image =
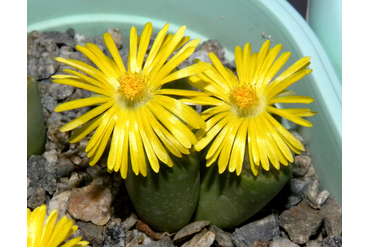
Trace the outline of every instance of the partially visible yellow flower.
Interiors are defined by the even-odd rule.
[[[65,216],[60,219],[55,226],[56,219],[58,214],[56,209],[53,210],[47,218],[45,225],[46,207],[47,206],[43,205],[38,207],[31,212],[29,208],[27,208],[27,247],[55,247],[59,246],[75,232],[79,228],[75,225],[73,225],[73,221]],[[81,247],[85,246],[90,243],[86,241],[81,241],[81,236],[72,239],[60,246],[63,247]]]
[[[89,98],[76,100],[59,105],[54,110],[58,112],[88,106],[98,105],[97,107],[64,125],[60,131],[68,131],[83,125],[72,134],[70,142],[77,142],[94,130],[94,134],[86,147],[87,155],[90,159],[90,165],[94,165],[100,158],[111,136],[112,140],[108,160],[108,170],[120,171],[123,178],[127,177],[127,170],[130,162],[133,171],[137,176],[140,172],[145,177],[147,173],[146,162],[148,161],[155,172],[159,171],[159,160],[172,168],[173,164],[168,152],[178,157],[189,153],[189,148],[198,141],[190,128],[205,128],[205,122],[195,110],[183,103],[167,95],[186,96],[197,96],[205,93],[186,90],[160,88],[165,84],[209,69],[212,65],[205,63],[200,63],[175,71],[176,67],[193,53],[201,39],[196,39],[188,42],[189,37],[184,37],[186,27],[182,26],[174,35],[170,34],[166,35],[169,25],[167,23],[158,34],[147,57],[146,54],[153,28],[151,24],[147,22],[140,37],[137,36],[136,28],[132,26],[130,34],[130,45],[127,65],[126,69],[112,38],[109,33],[104,33],[104,40],[112,57],[105,56],[96,45],[88,43],[86,47],[76,46],[76,49],[86,55],[100,70],[76,60],[60,58],[56,60],[84,72],[82,73],[67,69],[62,70],[70,75],[53,75],[53,82],[64,84],[91,91],[97,94]],[[180,49],[175,55],[168,60],[171,54]]]
[[[248,152],[251,169],[254,175],[258,174],[260,164],[264,170],[269,170],[271,163],[276,169],[280,169],[280,164],[286,165],[294,160],[291,150],[298,154],[306,148],[285,128],[270,114],[278,115],[302,126],[311,127],[312,123],[302,118],[312,116],[316,113],[307,108],[285,109],[277,109],[273,104],[282,103],[310,103],[315,99],[305,96],[296,96],[285,89],[312,71],[306,67],[310,64],[310,57],[305,57],[299,60],[274,80],[272,79],[289,58],[290,52],[284,52],[277,60],[276,58],[281,48],[280,44],[269,50],[270,43],[268,39],[263,45],[259,53],[251,53],[251,48],[249,42],[245,46],[243,51],[241,47],[235,47],[235,60],[237,72],[237,77],[227,68],[223,66],[219,60],[213,53],[208,54],[214,66],[205,72],[189,77],[192,85],[214,96],[215,97],[195,97],[190,100],[183,100],[192,103],[215,106],[206,110],[201,114],[207,125],[206,130],[198,130],[196,135],[199,140],[194,149],[200,151],[212,142],[206,156],[208,167],[218,160],[219,173],[225,172],[226,168],[231,172],[241,173],[246,152]]]

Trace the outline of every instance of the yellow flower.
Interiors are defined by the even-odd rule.
[[[65,216],[60,219],[55,226],[56,219],[58,214],[56,209],[53,210],[47,218],[44,226],[46,211],[46,205],[41,205],[43,206],[38,207],[31,212],[29,208],[27,208],[27,247],[57,247],[64,241],[72,235],[78,228],[76,225],[73,225],[73,221]],[[82,237],[81,236],[70,240],[60,247],[81,247],[85,246],[90,243],[86,241],[80,241]]]
[[[105,56],[97,46],[89,43],[86,47],[76,46],[76,49],[86,55],[100,70],[76,60],[60,58],[56,60],[84,72],[84,74],[68,69],[62,70],[70,75],[53,75],[53,82],[73,86],[96,93],[91,97],[64,103],[55,108],[56,112],[74,109],[86,106],[98,105],[97,107],[64,125],[60,131],[68,131],[84,125],[75,131],[70,138],[70,142],[77,142],[95,130],[86,148],[87,155],[90,159],[90,165],[94,165],[100,158],[113,132],[108,161],[108,171],[120,171],[123,178],[126,178],[129,161],[136,176],[140,173],[145,177],[147,173],[146,164],[147,160],[155,172],[159,171],[159,160],[172,168],[173,164],[168,151],[178,157],[189,153],[189,148],[198,141],[190,128],[205,128],[205,122],[192,108],[179,101],[167,95],[186,96],[196,96],[204,93],[187,90],[161,88],[165,84],[198,73],[210,68],[210,64],[200,63],[175,71],[176,67],[193,53],[201,39],[197,39],[187,42],[190,37],[184,37],[186,27],[182,26],[174,35],[170,34],[166,35],[169,25],[167,23],[158,34],[147,57],[146,54],[153,28],[151,23],[146,23],[141,36],[137,36],[136,28],[132,27],[130,33],[130,45],[127,65],[126,69],[112,38],[109,33],[104,33],[104,40],[113,58]],[[179,51],[168,60],[171,54],[181,47]]]
[[[213,106],[201,114],[207,125],[206,130],[198,130],[196,135],[199,140],[194,149],[199,151],[206,147],[213,139],[206,156],[207,161],[206,165],[209,166],[218,160],[219,173],[223,173],[228,165],[228,171],[241,174],[245,155],[248,151],[250,167],[254,175],[258,175],[258,167],[261,163],[262,169],[270,170],[270,162],[276,169],[280,169],[280,163],[286,166],[289,162],[293,162],[292,150],[296,153],[300,153],[304,146],[270,114],[281,116],[300,125],[308,127],[313,126],[310,122],[302,118],[312,116],[316,113],[307,108],[287,109],[277,109],[273,104],[280,103],[310,103],[315,99],[305,96],[294,96],[292,92],[285,89],[312,71],[306,68],[310,63],[310,57],[305,57],[299,60],[274,80],[271,80],[289,58],[290,52],[285,52],[275,61],[281,48],[280,44],[269,50],[270,41],[265,41],[259,53],[251,53],[251,48],[249,42],[245,46],[243,51],[241,47],[235,47],[235,60],[237,72],[237,77],[229,69],[225,68],[213,53],[208,54],[214,66],[205,72],[189,77],[192,85],[210,94],[215,97],[195,97],[184,102]]]

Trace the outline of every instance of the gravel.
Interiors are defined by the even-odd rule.
[[[79,228],[71,237],[80,235],[94,247],[123,246],[223,246],[227,247],[238,246],[268,246],[272,247],[285,246],[342,246],[342,210],[340,204],[325,190],[321,190],[319,180],[311,163],[309,149],[295,157],[295,166],[292,178],[278,195],[257,214],[232,232],[226,232],[215,226],[210,226],[208,222],[193,222],[175,234],[154,232],[136,216],[119,173],[109,174],[106,170],[106,159],[102,158],[95,166],[90,167],[84,150],[90,135],[74,145],[67,142],[71,132],[60,133],[59,128],[69,121],[88,111],[89,107],[58,113],[54,112],[55,106],[63,102],[90,96],[90,92],[51,82],[50,76],[61,73],[61,70],[68,67],[55,62],[54,58],[59,56],[64,58],[77,59],[89,64],[93,65],[86,57],[75,49],[75,45],[84,45],[88,42],[94,43],[100,47],[106,55],[110,55],[101,36],[92,38],[76,33],[72,28],[63,32],[42,32],[34,31],[27,34],[27,73],[36,77],[39,82],[39,87],[46,125],[47,137],[44,154],[40,156],[31,156],[27,162],[27,205],[31,210],[45,203],[48,207],[48,214],[54,209],[58,209],[58,219],[65,215],[74,220]],[[202,43],[192,56],[178,67],[188,66],[196,58],[208,61],[207,53],[213,51],[228,68],[235,69],[235,61],[225,61],[223,46],[217,41],[210,40]],[[116,44],[120,47],[120,55],[126,59],[128,46],[123,42],[119,28],[113,28],[106,31],[112,34]],[[291,132],[305,145],[303,138],[296,132]]]

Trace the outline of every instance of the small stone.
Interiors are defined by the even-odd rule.
[[[315,209],[318,209],[320,206],[317,205],[317,199],[320,189],[320,185],[318,179],[316,179],[311,183],[310,183],[308,187],[306,192],[305,193],[306,198],[308,199],[307,201],[310,206]]]
[[[111,217],[111,206],[112,200],[111,191],[108,187],[101,185],[96,184],[94,181],[91,184],[85,187],[76,189],[74,190],[69,203],[68,212],[75,218],[86,222],[90,221],[97,225],[102,225],[106,224]]]
[[[104,239],[103,232],[103,228],[104,227],[95,225],[90,222],[85,223],[85,222],[78,221],[77,223],[76,223],[80,230],[81,235],[83,240],[88,241],[89,241],[90,246],[95,247],[101,247],[103,243]]]
[[[78,34],[76,33],[74,37],[75,46],[76,45],[84,46],[88,43],[92,43],[92,39],[84,35]]]
[[[53,194],[55,192],[56,188],[56,174],[55,167],[46,161],[46,159],[42,156],[36,156],[32,155],[27,162],[27,176],[31,181],[31,182],[30,186],[35,187],[40,187],[47,191],[49,194]]]
[[[326,247],[341,247],[342,245],[342,237],[338,236],[330,236],[326,238],[321,242],[323,242],[323,246]]]
[[[250,223],[236,230],[232,235],[232,239],[235,246],[240,247],[253,247],[254,242],[257,240],[270,240],[275,237],[280,235],[278,216],[275,214],[271,214],[271,215],[256,221]]]
[[[267,240],[257,240],[253,243],[253,247],[269,247],[270,245],[269,246],[270,242]]]
[[[215,40],[207,40],[200,45],[199,50],[204,50],[208,52],[212,52],[219,58],[221,62],[224,62],[225,60],[225,52],[224,48],[219,41]]]
[[[80,179],[77,172],[72,172],[71,176],[68,183],[68,187],[69,189],[76,188],[78,187],[80,183]]]
[[[205,229],[203,229],[200,233],[196,234],[191,240],[182,245],[182,247],[210,247],[213,243],[215,239],[215,233],[208,231]]]
[[[201,231],[204,227],[208,226],[211,222],[209,221],[196,221],[198,222],[193,222],[189,224],[180,230],[175,236],[173,240],[173,242],[177,245],[184,242],[189,239],[191,238],[191,236]]]
[[[291,242],[289,239],[279,237],[275,237],[268,247],[298,247],[300,246],[296,244]]]
[[[41,98],[41,102],[43,107],[50,112],[53,112],[56,106],[57,106],[57,102],[50,96],[46,96]]]
[[[311,158],[307,156],[296,156],[295,159],[295,164],[293,168],[293,175],[297,177],[302,177],[308,172],[309,168],[311,165]]]
[[[31,181],[27,176],[27,188],[29,188],[31,183]]]
[[[106,237],[104,243],[104,247],[122,246],[126,246],[126,241],[129,241],[130,239],[128,232],[128,230],[132,228],[135,224],[137,219],[134,215],[132,215],[124,221],[122,223],[122,220],[118,218],[112,218],[107,224],[104,230],[104,232]]]
[[[36,58],[32,58],[27,60],[27,74],[34,76],[37,80],[50,78],[52,76],[51,75],[55,74],[59,67],[58,63],[54,58],[57,56],[55,52],[47,53],[49,52],[43,52],[40,57]]]
[[[48,214],[50,214],[52,210],[57,209],[58,216],[57,217],[57,221],[61,219],[63,216],[67,214],[68,203],[72,192],[70,191],[65,191],[61,193],[56,195],[54,194],[52,198],[49,203],[48,208],[47,207]]]
[[[55,83],[54,83],[50,86],[49,90],[50,94],[53,98],[54,100],[59,101],[64,100],[71,95],[74,91],[74,87],[67,85]]]
[[[214,226],[211,226],[210,231],[214,232],[216,234],[215,239],[216,243],[217,241],[217,246],[222,247],[234,247],[234,245],[232,242],[232,234],[228,232],[226,232],[216,226],[212,225]]]
[[[142,245],[134,245],[134,247],[139,247],[143,246],[148,247],[175,247],[175,246],[172,242],[170,237],[164,237],[164,238],[158,241],[157,241]]]
[[[342,209],[339,203],[335,199],[329,198],[326,202],[321,208],[321,211],[325,218],[324,219],[324,229],[327,235],[330,236],[332,235],[337,236],[341,236],[342,232]]]
[[[303,244],[307,242],[311,236],[315,235],[321,225],[324,218],[322,214],[319,210],[315,210],[308,206],[304,200],[301,203],[283,212],[280,216],[280,226],[284,228],[287,232],[290,238],[294,243],[299,244]]]
[[[47,32],[43,32],[42,35],[45,39],[49,39],[51,40],[60,46],[65,45],[72,47],[76,46],[75,45],[75,43],[73,39],[70,34],[71,31],[69,28],[65,33],[62,32],[53,31]],[[73,28],[72,31],[74,31]],[[69,29],[70,31],[68,31]]]
[[[33,209],[34,209],[40,206],[45,203],[46,196],[46,192],[43,188],[39,187],[36,187],[31,191],[30,187],[27,191],[27,192],[32,194],[26,196],[30,196],[29,197],[27,200],[27,207]]]
[[[323,247],[322,241],[315,240],[311,240],[307,242],[305,246],[306,247]]]
[[[112,29],[108,29],[107,32],[110,33],[118,50],[122,48],[122,43],[123,45],[121,33],[119,28],[114,28]]]
[[[329,197],[330,193],[326,190],[324,190],[317,196],[316,203],[316,204],[320,206],[321,207],[326,201]]]
[[[72,39],[75,35],[76,34],[74,29],[72,28],[68,28],[66,31],[66,32]]]

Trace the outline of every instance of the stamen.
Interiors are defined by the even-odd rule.
[[[122,99],[126,105],[130,105],[132,106],[145,100],[147,85],[145,80],[141,77],[141,75],[137,73],[134,74],[127,72],[120,77],[119,76],[118,81],[120,84],[118,91],[119,92]]]

